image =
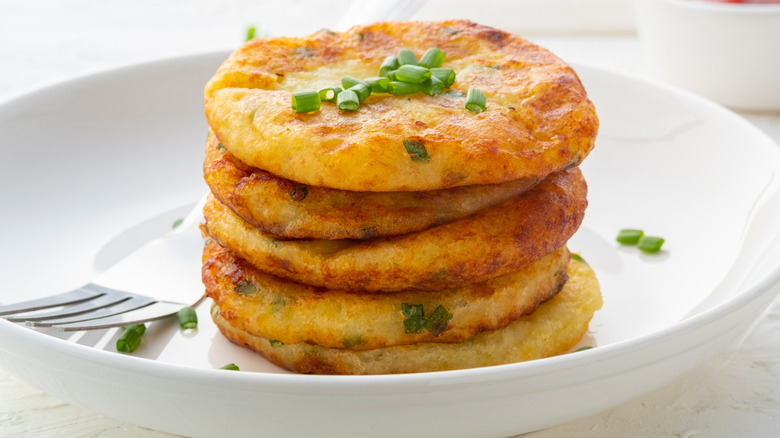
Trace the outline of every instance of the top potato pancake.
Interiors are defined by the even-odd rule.
[[[323,31],[301,38],[263,38],[252,40],[234,52],[205,87],[205,111],[207,120],[223,145],[242,162],[299,183],[355,191],[405,191],[432,190],[465,185],[499,183],[522,178],[541,177],[579,163],[592,149],[598,129],[596,112],[575,72],[554,54],[515,35],[465,21],[436,22],[387,22],[355,27],[344,33]],[[488,101],[486,111],[476,115],[464,108],[464,97],[372,94],[356,112],[339,111],[334,104],[324,102],[319,111],[297,115],[291,108],[292,92],[339,86],[342,75],[364,78],[377,75],[383,59],[405,47],[414,51],[418,58],[431,46],[442,50],[448,55],[443,67],[453,68],[458,75],[451,90],[466,93],[471,86],[484,91]],[[412,160],[404,145],[404,140],[412,140],[425,145],[429,160]]]

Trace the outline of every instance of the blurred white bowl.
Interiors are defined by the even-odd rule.
[[[645,52],[648,72],[659,79],[692,91],[734,109],[767,111],[780,110],[780,4],[726,3],[698,0],[638,0],[636,4],[638,33]]]

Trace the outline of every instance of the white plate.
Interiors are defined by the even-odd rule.
[[[216,332],[201,306],[201,327],[195,336],[184,336],[169,322],[152,324],[141,348],[131,356],[113,352],[113,332],[90,333],[67,341],[0,320],[0,365],[54,395],[118,419],[158,430],[193,436],[396,436],[501,437],[546,427],[605,410],[659,387],[707,359],[743,333],[774,296],[780,270],[769,262],[780,259],[778,174],[780,158],[776,144],[734,114],[694,96],[639,79],[582,65],[576,67],[599,111],[602,125],[597,147],[582,166],[590,186],[590,204],[584,225],[570,243],[597,270],[606,303],[596,317],[585,341],[596,349],[532,362],[461,371],[391,376],[313,376],[282,373],[255,355],[225,341]],[[206,130],[202,112],[202,87],[227,53],[216,53],[137,65],[73,80],[14,99],[0,106],[0,195],[2,236],[0,302],[11,302],[76,287],[132,249],[165,231],[206,190],[200,173]],[[613,242],[618,229],[634,226],[668,239],[661,254],[647,256]],[[215,370],[230,361],[239,364],[241,372]]]

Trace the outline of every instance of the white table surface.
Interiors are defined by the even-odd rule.
[[[0,0],[0,101],[47,84],[85,73],[140,61],[200,51],[230,48],[241,43],[247,26],[256,24],[269,33],[308,31],[309,23],[290,24],[289,6],[300,9],[302,1],[266,2],[185,0],[124,2],[87,0],[52,1]],[[731,346],[717,357],[666,387],[606,412],[550,429],[527,434],[534,438],[567,437],[780,437],[780,300],[776,300],[739,345]],[[0,437],[167,437],[171,435],[142,428],[111,419],[46,394],[0,368]],[[626,19],[627,8],[621,6],[613,9],[599,24],[605,32],[579,28],[578,33],[538,33],[539,29],[524,35],[552,50],[564,58],[642,74],[642,50]],[[780,113],[740,113],[780,144]],[[415,15],[424,18],[448,18],[438,6],[427,5]],[[468,16],[485,24],[499,25],[508,21],[506,17],[493,19],[483,8],[478,17]],[[327,8],[320,6],[312,16],[328,16]],[[323,18],[312,30],[328,26],[330,18]],[[607,3],[611,0],[589,0],[596,3]],[[533,6],[541,2],[525,0]]]

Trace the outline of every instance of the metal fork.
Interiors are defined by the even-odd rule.
[[[204,288],[200,281],[200,260],[203,242],[198,226],[202,219],[202,209],[206,199],[205,195],[178,227],[161,237],[150,242],[132,253],[127,257],[98,276],[91,282],[74,290],[56,295],[8,305],[0,306],[0,317],[32,327],[49,327],[67,331],[90,330],[138,324],[168,317],[177,313],[181,308],[197,304],[204,296]]]

